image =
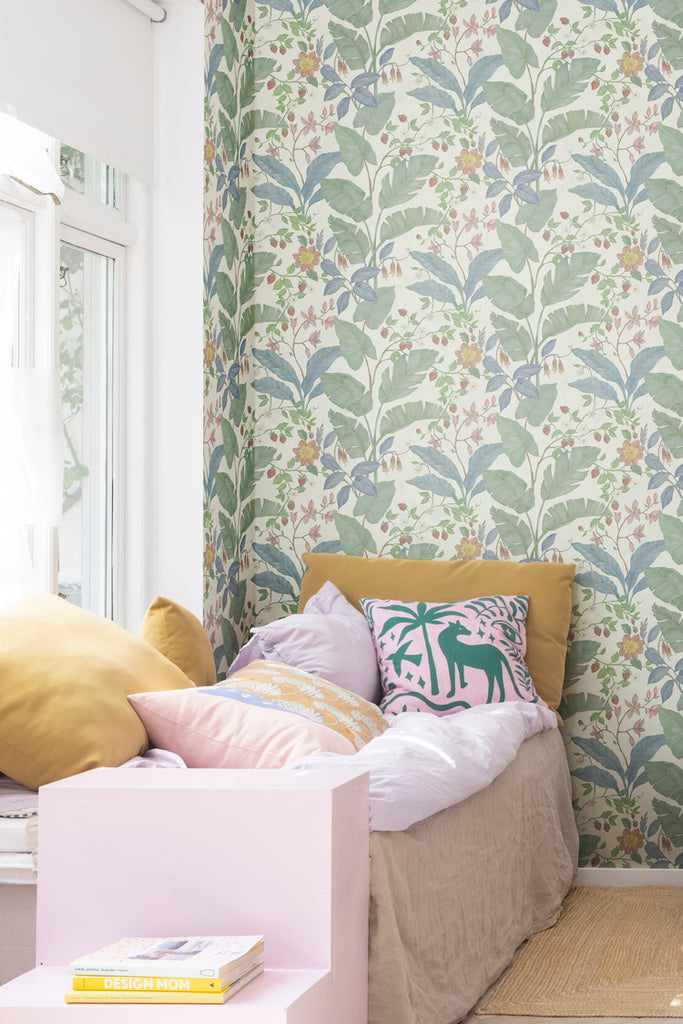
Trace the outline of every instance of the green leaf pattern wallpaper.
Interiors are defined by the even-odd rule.
[[[223,674],[251,625],[295,611],[306,551],[409,558],[561,560],[577,564],[570,652],[562,711],[584,866],[683,867],[683,619],[683,382],[683,7],[675,0],[266,0],[205,0],[205,618]]]

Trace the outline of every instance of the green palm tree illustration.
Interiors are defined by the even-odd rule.
[[[428,604],[420,601],[413,607],[407,604],[387,605],[387,611],[396,613],[391,617],[387,619],[380,634],[380,638],[396,627],[402,626],[397,642],[401,644],[408,634],[414,630],[421,629],[427,654],[431,683],[431,691],[433,696],[437,695],[439,691],[436,666],[433,659],[427,631],[427,626],[442,624],[446,618],[451,619],[454,613],[452,605],[444,604]],[[424,680],[419,680],[420,684],[424,687]]]

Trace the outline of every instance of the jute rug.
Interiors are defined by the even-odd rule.
[[[622,887],[575,887],[567,896],[559,919],[555,926],[533,936],[493,990],[476,1009],[476,1014],[564,1017],[683,1017],[683,887],[646,886]]]

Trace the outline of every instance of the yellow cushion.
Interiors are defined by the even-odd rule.
[[[233,674],[220,684],[221,689],[234,689],[238,699],[251,703],[267,705],[302,716],[337,732],[348,739],[356,751],[388,727],[388,723],[377,706],[352,692],[311,673],[278,662],[267,660],[256,660]]]
[[[193,613],[171,600],[158,596],[150,605],[140,625],[139,636],[181,669],[196,686],[214,685],[217,677],[213,652],[209,638],[200,621]]]
[[[178,668],[143,641],[107,619],[70,604],[52,594],[36,594],[0,609],[0,771],[32,789],[50,782],[100,766],[116,766],[147,749],[148,743],[144,726],[125,695],[147,690],[178,689],[194,685]]]
[[[307,569],[302,580],[299,611],[327,580],[331,580],[346,598],[358,608],[361,597],[410,601],[448,602],[500,595],[526,595],[530,598],[527,622],[527,648],[525,659],[537,693],[553,710],[557,710],[561,699],[572,604],[571,590],[575,569],[573,564],[545,562],[522,563],[490,560],[440,561],[361,557],[322,553],[307,553],[302,556]]]

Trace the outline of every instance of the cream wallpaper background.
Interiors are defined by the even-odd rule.
[[[545,559],[575,562],[577,577],[563,714],[584,865],[683,867],[683,605],[681,491],[683,480],[683,10],[677,0],[506,0],[494,4],[477,0],[206,0],[205,281],[205,617],[223,673],[251,625],[295,610],[306,550],[413,558]]]

